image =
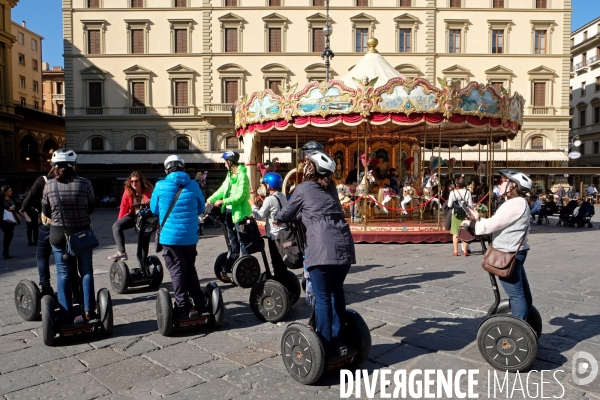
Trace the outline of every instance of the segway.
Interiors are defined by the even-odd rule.
[[[66,324],[62,323],[58,317],[59,313],[58,304],[53,297],[49,295],[43,296],[41,303],[42,325],[42,334],[44,343],[48,346],[52,346],[57,338],[61,338],[95,332],[99,332],[105,336],[110,336],[113,331],[113,316],[112,303],[110,293],[107,288],[102,288],[97,292],[96,305],[96,319],[84,320],[82,306],[83,305],[74,303],[73,307],[77,316],[74,321]]]
[[[508,298],[501,301],[496,276],[488,273],[494,294],[494,302],[488,311],[486,319],[479,326],[477,337],[477,342],[480,353],[488,364],[499,370],[511,372],[519,372],[527,370],[535,361],[537,354],[537,343],[542,332],[542,319],[540,313],[533,305],[530,309],[527,322],[511,315],[511,310]],[[485,253],[486,246],[482,237],[480,240]]]
[[[121,260],[114,261],[110,268],[110,280],[113,290],[117,293],[122,294],[130,287],[147,286],[152,289],[158,288],[163,279],[163,267],[159,259],[156,255],[148,256],[151,234],[157,230],[158,222],[158,216],[151,212],[145,204],[137,204],[133,206],[147,207],[138,211],[136,215],[136,224],[135,229],[139,232],[137,250],[136,255],[138,263],[138,267],[130,270],[125,261]]]
[[[309,324],[294,322],[288,325],[282,337],[281,344],[281,352],[283,361],[289,374],[297,381],[303,384],[312,384],[319,380],[323,373],[338,370],[343,368],[352,370],[366,360],[370,353],[372,343],[370,331],[363,318],[355,310],[346,309],[345,336],[348,346],[340,347],[338,356],[326,358],[324,348],[314,326],[314,308]]]
[[[207,311],[200,313],[195,310],[191,310],[188,315],[182,315],[175,319],[174,310],[169,290],[162,288],[157,291],[156,306],[158,329],[161,335],[165,336],[169,336],[174,332],[185,328],[196,327],[218,328],[222,325],[224,318],[225,308],[220,290],[215,282],[210,282],[204,290],[204,294],[207,301]]]

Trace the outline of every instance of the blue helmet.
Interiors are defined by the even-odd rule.
[[[239,162],[240,154],[236,152],[232,151],[228,151],[224,152],[221,158],[237,163]]]
[[[269,185],[269,188],[274,189],[281,189],[283,184],[283,180],[281,176],[278,174],[273,172],[269,172],[263,177],[263,181]]]

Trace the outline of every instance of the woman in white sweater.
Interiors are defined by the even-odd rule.
[[[477,235],[492,234],[492,244],[494,248],[506,252],[514,253],[518,250],[514,271],[510,277],[500,279],[502,286],[509,297],[512,315],[527,321],[529,309],[532,305],[532,297],[524,266],[525,261],[530,247],[528,243],[528,232],[530,221],[530,215],[529,206],[524,196],[531,191],[532,183],[529,177],[520,172],[512,172],[506,175],[509,179],[507,200],[491,218],[480,218],[476,210],[470,210],[471,222],[464,220],[463,224],[470,225]]]
[[[473,207],[473,202],[471,193],[465,186],[465,182],[464,177],[458,177],[455,181],[455,189],[450,193],[448,201],[448,206],[451,210],[452,214],[451,227],[451,232],[453,236],[453,241],[454,251],[453,256],[458,256],[458,232],[461,224],[468,216],[464,212],[460,204],[461,202],[465,202],[469,207]],[[467,249],[467,243],[463,241],[463,254],[465,257],[470,255]]]

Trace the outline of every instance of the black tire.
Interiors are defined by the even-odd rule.
[[[532,328],[536,334],[539,341],[542,333],[542,318],[538,310],[532,304],[528,317],[527,322]],[[508,315],[512,314],[509,302],[507,299],[501,301],[498,307],[496,314],[497,315],[503,314]]]
[[[47,295],[41,299],[42,330],[42,335],[44,344],[51,347],[54,343],[54,331],[55,333],[54,324],[54,300],[51,296]]]
[[[151,283],[149,284],[149,288],[153,289],[157,289],[163,281],[164,274],[164,270],[162,264],[157,256],[150,256],[149,258],[150,266],[151,264],[150,272],[152,279]]]
[[[365,361],[370,354],[372,343],[370,331],[365,321],[356,311],[347,308],[346,313],[346,321],[345,325],[346,329],[344,335],[347,345],[358,350],[358,354],[347,368],[351,369],[359,365]]]
[[[112,302],[110,293],[107,288],[103,288],[98,291],[97,296],[97,311],[100,319],[101,325],[100,329],[102,334],[106,336],[111,336],[113,332],[114,322],[113,317],[113,313]]]
[[[18,314],[26,321],[31,321],[39,319],[41,310],[41,295],[38,286],[31,280],[24,279],[19,282],[15,288],[14,297],[15,304]]]
[[[592,226],[592,223],[588,223],[588,228],[592,228],[593,224]]]
[[[487,363],[499,370],[513,372],[520,372],[527,371],[535,361],[537,354],[537,339],[534,330],[524,321],[512,316],[505,316],[495,315],[488,318],[480,325],[477,336],[477,343],[481,354]]]
[[[205,294],[209,301],[208,303],[211,309],[211,315],[209,323],[209,326],[213,328],[220,328],[224,320],[225,308],[222,295],[220,289],[216,283],[209,283],[206,287]]]
[[[301,282],[301,286],[304,293],[306,293],[306,286],[307,282],[305,276],[304,278],[304,274],[303,274]]]
[[[173,326],[173,309],[170,295],[167,289],[162,288],[157,291],[156,306],[158,329],[160,334],[164,336],[168,336],[171,334]]]
[[[285,283],[284,284],[289,293],[290,298],[289,299],[290,307],[294,305],[299,299],[301,295],[301,288],[299,280],[297,276],[291,271],[287,270],[286,275]]]
[[[232,271],[233,273],[233,280],[235,284],[242,288],[251,288],[257,283],[260,277],[260,265],[257,259],[251,255],[246,255],[235,261]]]
[[[287,314],[290,307],[289,294],[286,288],[280,283],[274,280],[264,280],[254,285],[251,290],[250,295],[250,306],[252,311],[260,320],[275,323],[281,321]]]
[[[221,273],[223,270],[228,258],[228,254],[229,253],[226,252],[219,254],[216,259],[214,265],[214,271],[216,278],[220,281],[224,283],[230,283],[230,282],[222,279]]]
[[[121,294],[126,292],[130,284],[130,279],[129,270],[125,262],[121,260],[113,262],[110,268],[109,275],[111,286],[116,293]]]
[[[315,331],[302,323],[291,323],[286,329],[282,337],[281,344],[281,350],[283,362],[289,374],[297,381],[303,384],[309,385],[314,383],[319,380],[323,373],[325,368],[326,356],[322,345]]]

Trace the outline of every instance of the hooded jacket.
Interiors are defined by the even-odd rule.
[[[150,208],[152,212],[159,216],[159,224],[162,224],[169,207],[181,185],[183,185],[183,189],[166,222],[161,230],[160,237],[160,243],[167,246],[182,245],[190,245],[198,243],[198,216],[204,212],[205,204],[204,197],[197,183],[191,180],[185,172],[179,171],[168,173],[166,179],[156,183],[150,202]]]
[[[244,218],[252,215],[252,209],[249,202],[250,194],[250,184],[246,168],[243,164],[239,164],[236,174],[229,172],[224,182],[221,186],[207,201],[212,204],[218,200],[223,200],[222,212],[225,213],[227,206],[231,206],[232,214],[232,221],[235,223],[242,221]]]

